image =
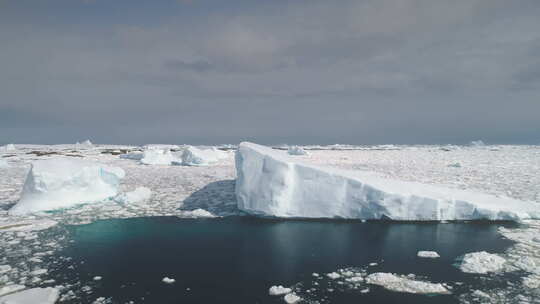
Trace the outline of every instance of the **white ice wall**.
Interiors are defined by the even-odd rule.
[[[379,178],[375,173],[359,171],[349,171],[320,167],[294,160],[284,152],[251,143],[244,142],[239,145],[236,156],[237,179],[236,188],[238,207],[246,212],[265,216],[315,218],[389,219],[396,220],[512,220],[531,218],[540,218],[540,205],[533,202],[525,202],[505,197],[496,197],[491,195],[476,193],[424,184]]]

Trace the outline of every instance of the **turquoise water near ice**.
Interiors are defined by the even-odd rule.
[[[75,269],[60,268],[51,274],[64,280],[69,276],[93,287],[95,293],[72,303],[90,302],[98,296],[111,297],[117,304],[132,301],[136,303],[283,303],[282,298],[268,296],[268,288],[273,285],[290,285],[311,280],[313,272],[326,273],[348,266],[364,266],[376,261],[378,265],[370,268],[370,272],[412,273],[423,276],[433,282],[463,282],[470,287],[483,285],[481,277],[462,273],[452,265],[456,257],[468,252],[485,250],[494,253],[504,251],[512,242],[501,238],[496,230],[502,223],[415,223],[336,221],[286,221],[244,217],[233,217],[213,219],[181,219],[174,217],[151,217],[143,218],[105,220],[86,225],[67,227],[73,241],[60,254],[72,258]],[[390,292],[374,286],[369,293],[363,294],[357,291],[325,293],[325,303],[457,303],[456,295],[425,296]],[[421,259],[416,256],[418,250],[435,250],[441,255],[441,259]],[[177,281],[173,284],[164,284],[161,279],[166,276]],[[92,281],[93,276],[103,276],[101,281]]]

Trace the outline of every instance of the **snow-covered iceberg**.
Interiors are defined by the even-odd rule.
[[[182,154],[182,164],[190,166],[203,166],[211,164],[217,162],[221,159],[226,158],[228,154],[224,151],[219,150],[215,148],[207,149],[201,149],[191,146],[187,146],[184,150]]]
[[[148,149],[143,152],[143,156],[140,160],[141,164],[154,165],[171,165],[173,161],[175,161],[178,159],[167,149]]]
[[[21,214],[65,208],[78,204],[100,201],[115,196],[121,179],[126,175],[121,168],[107,166],[97,163],[85,160],[70,158],[50,158],[52,159],[39,160],[32,163],[32,167],[27,176],[19,202],[9,210],[9,214]]]
[[[394,220],[515,220],[531,218],[540,218],[540,204],[512,199],[425,184],[380,178],[376,173],[360,171],[349,171],[316,166],[289,157],[285,151],[278,151],[261,145],[245,142],[239,145],[236,156],[237,179],[236,184],[237,201],[239,209],[255,215],[282,217],[317,218],[385,219]]]
[[[13,144],[7,144],[7,145],[0,147],[0,150],[9,151],[15,151],[16,149],[15,145]]]
[[[302,147],[298,146],[292,146],[288,148],[288,154],[291,155],[308,155],[307,151],[305,151]]]

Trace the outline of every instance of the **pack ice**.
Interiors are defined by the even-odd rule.
[[[107,166],[97,163],[85,160],[69,158],[50,158],[52,159],[40,160],[33,162],[24,184],[20,200],[15,206],[10,209],[9,213],[13,215],[18,215],[40,211],[44,211],[69,207],[77,204],[94,202],[103,200],[116,195],[119,183],[126,173],[120,168]]]
[[[289,157],[286,152],[243,141],[239,146],[236,156],[236,167],[237,171],[236,192],[238,208],[249,213],[264,216],[310,218],[386,219],[395,220],[515,220],[533,218],[540,219],[540,204],[522,201],[510,198],[440,187],[432,185],[381,178],[374,173],[362,171],[349,171],[312,165]]]

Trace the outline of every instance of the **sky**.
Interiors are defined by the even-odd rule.
[[[480,139],[487,143],[506,144],[540,144],[540,0],[338,0],[158,0],[154,1],[126,0],[0,0],[0,143],[74,143],[88,138],[96,143],[139,144],[151,143],[198,144],[236,143],[245,140],[266,144],[446,144],[461,144]]]

